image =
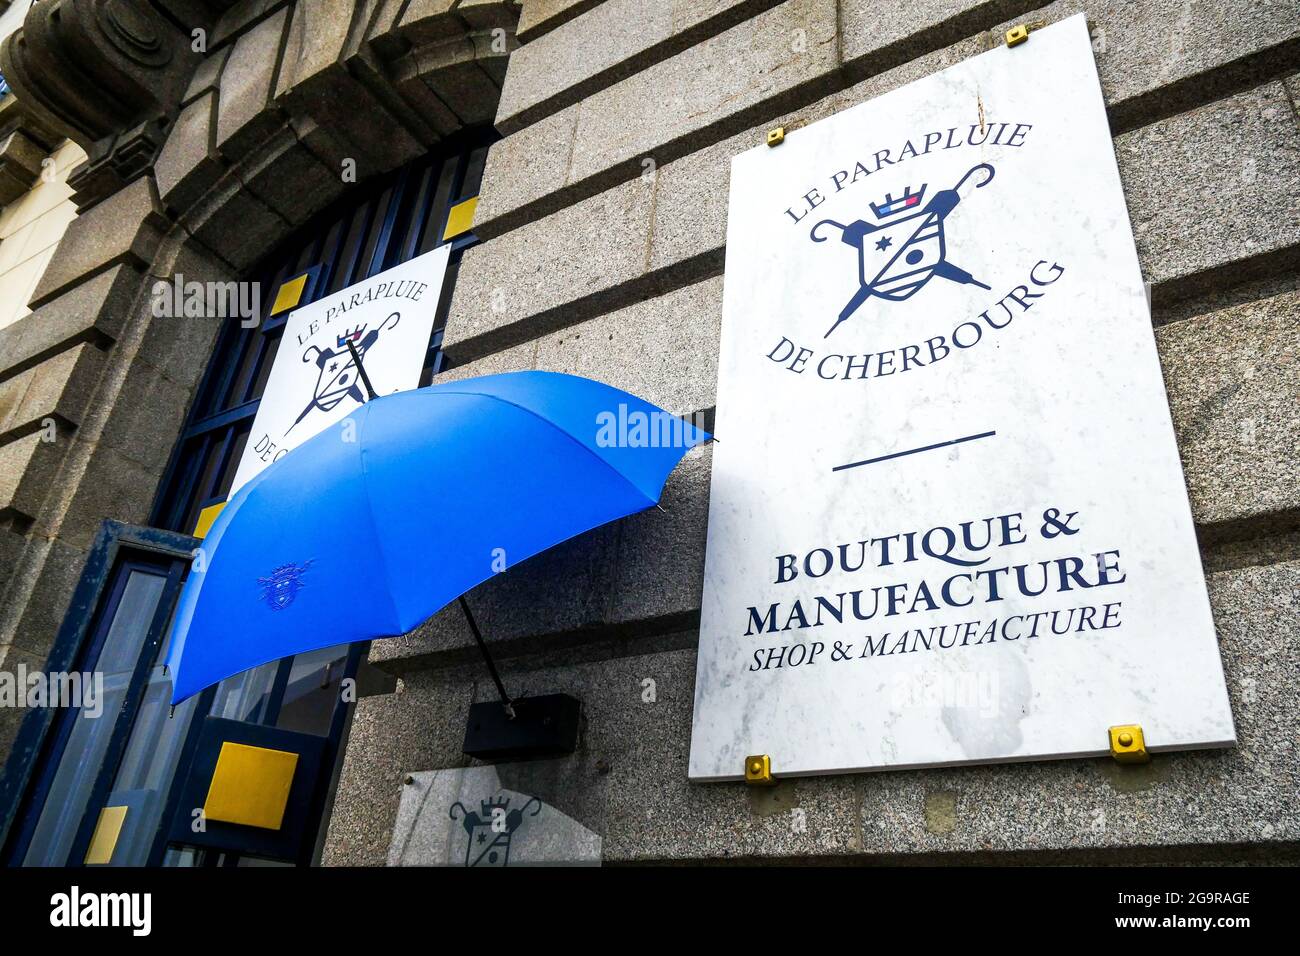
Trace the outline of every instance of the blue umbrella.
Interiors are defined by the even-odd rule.
[[[626,392],[577,376],[543,372],[517,372],[465,380],[376,398],[266,468],[234,494],[206,536],[181,596],[167,661],[175,704],[230,675],[283,657],[344,643],[404,634],[493,574],[589,529],[656,505],[667,477],[688,449],[710,438],[705,432]]]

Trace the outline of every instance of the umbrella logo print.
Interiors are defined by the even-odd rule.
[[[871,296],[894,302],[906,301],[937,275],[961,284],[971,284],[987,290],[988,286],[948,260],[944,229],[944,220],[961,201],[963,188],[977,174],[983,177],[972,188],[982,188],[994,178],[993,165],[982,163],[971,168],[953,188],[938,191],[925,206],[921,206],[928,183],[914,193],[909,186],[897,200],[887,193],[882,203],[869,203],[877,222],[855,221],[846,225],[830,219],[823,219],[811,228],[810,237],[814,242],[824,242],[828,236],[818,234],[819,228],[830,226],[841,230],[841,241],[858,249],[860,288],[841,311],[836,321],[826,333],[827,338]]]
[[[272,610],[282,610],[291,605],[304,585],[302,577],[315,561],[309,560],[300,565],[289,563],[276,567],[269,577],[259,577],[258,581],[263,590],[263,599]]]
[[[360,378],[347,346],[350,340],[355,347],[363,363],[369,350],[378,340],[382,332],[397,326],[400,320],[400,312],[392,312],[378,328],[368,330],[365,324],[336,336],[336,347],[322,348],[313,344],[304,351],[302,360],[305,364],[314,362],[319,372],[312,398],[287,431],[286,435],[314,410],[330,412],[346,398],[351,398],[359,404],[365,400],[360,387]]]

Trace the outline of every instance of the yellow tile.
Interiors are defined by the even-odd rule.
[[[201,539],[205,537],[227,502],[220,502],[203,508],[199,515],[193,532],[193,536]]]
[[[304,274],[281,284],[270,312],[272,316],[296,307],[301,299],[308,276]]]
[[[224,741],[204,804],[204,815],[207,820],[239,824],[273,830],[280,830],[299,754]]]
[[[110,806],[102,809],[84,860],[85,865],[105,865],[110,864],[129,806]]]
[[[443,236],[444,240],[451,239],[466,232],[471,228],[477,205],[478,197],[472,197],[453,206],[449,212],[447,224]]]

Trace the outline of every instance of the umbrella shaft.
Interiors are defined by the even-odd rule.
[[[492,658],[479,629],[467,601],[462,595],[458,600],[474,637],[497,689],[503,705],[512,720],[514,716],[512,700],[508,695]]]
[[[377,397],[366,371],[364,368],[361,357],[351,339],[346,340],[346,346],[352,358],[358,373],[366,390],[369,399],[373,400]]]

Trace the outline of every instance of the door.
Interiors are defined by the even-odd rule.
[[[161,672],[168,626],[196,542],[189,537],[106,521],[92,550],[72,605],[87,608],[90,614],[69,613],[43,674],[51,693],[47,706],[28,713],[0,782],[1,830],[8,865],[77,866],[95,861],[110,835],[122,861],[145,862],[162,814],[168,784],[181,748],[185,712],[168,721],[170,684]],[[148,760],[153,773],[121,775],[124,766],[139,766],[142,756],[129,745],[146,726],[157,736]],[[77,688],[80,692],[55,699],[54,687]],[[92,853],[97,827],[102,837]],[[129,789],[117,784],[130,778]]]

